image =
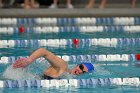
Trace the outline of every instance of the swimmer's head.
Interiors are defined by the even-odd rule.
[[[79,64],[71,70],[71,73],[75,75],[79,75],[85,73],[86,72],[90,72],[94,71],[94,67],[92,63],[83,63]]]

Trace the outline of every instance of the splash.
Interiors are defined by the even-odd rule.
[[[11,64],[5,71],[3,74],[3,78],[6,79],[19,80],[32,79],[39,79],[39,77],[38,76],[31,73],[27,72],[27,69],[25,68],[13,68],[13,67]]]

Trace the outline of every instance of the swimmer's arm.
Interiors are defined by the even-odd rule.
[[[67,67],[67,63],[62,59],[58,57],[51,52],[45,49],[45,48],[41,48],[37,50],[30,55],[31,60],[32,58],[32,62],[36,59],[42,57],[44,57],[48,60],[52,67],[58,69],[56,68],[61,69],[59,68],[64,69],[62,68],[66,69]]]

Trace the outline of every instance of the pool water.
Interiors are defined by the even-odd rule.
[[[107,92],[112,93],[112,92],[115,93],[139,93],[139,88],[125,87],[126,88],[122,87],[117,87],[107,88],[103,88],[99,87],[101,88],[63,88],[55,89],[57,88],[52,89],[40,88],[41,89],[34,88],[28,89],[30,88],[23,88],[13,89],[15,88],[11,89],[1,89],[1,93],[6,93],[4,92],[9,93],[16,93],[20,92],[23,93],[27,92],[30,93],[34,92],[39,93],[52,93],[56,92],[61,93],[73,93],[71,92],[78,93],[92,93],[90,92],[95,93],[109,93]]]
[[[32,45],[32,43],[25,46],[19,43],[13,47],[5,46],[4,48],[3,45],[0,49],[0,57],[6,56],[7,57],[13,57],[11,56],[18,58],[22,56],[28,56],[35,50],[41,47],[43,47],[47,49],[55,54],[60,56],[67,55],[69,56],[74,55],[78,56],[81,55],[110,55],[120,54],[118,55],[126,54],[128,55],[140,53],[140,46],[139,41],[140,43],[139,37],[140,39],[140,33],[125,33],[122,28],[118,31],[119,32],[110,30],[112,31],[90,33],[82,32],[76,31],[78,32],[69,32],[49,33],[34,33],[30,32],[26,33],[2,34],[0,34],[0,40],[30,40],[49,40],[49,39],[53,40],[58,39],[58,40],[63,39],[67,40],[76,38],[82,41],[83,39],[89,39],[96,38],[94,39],[107,38],[114,38],[119,39],[123,41],[124,37],[129,39],[134,40],[135,43],[123,44],[122,42],[121,44],[114,47],[103,46],[99,44],[97,45],[89,45],[91,44],[84,41],[83,41],[84,43],[78,45],[78,47],[74,47],[72,44],[62,45],[56,46],[51,44],[46,46],[41,46],[37,43]],[[72,78],[76,79],[105,78],[125,78],[136,77],[140,77],[140,69],[137,65],[138,61],[136,60],[131,60],[125,61],[121,60],[117,61],[110,61],[94,60],[91,58],[92,60],[88,60],[95,64],[95,71],[92,73],[88,73],[78,76]],[[19,91],[22,93],[22,92],[26,92],[33,93],[31,92],[41,93],[52,92],[50,93],[60,92],[71,93],[69,92],[88,93],[92,93],[90,92],[97,93],[126,93],[124,92],[131,93],[139,93],[140,89],[139,86],[100,86],[96,87],[88,86],[84,86],[82,87],[76,87],[46,88],[1,88],[0,91],[3,92],[9,92],[18,93]],[[46,67],[46,65],[44,65],[48,62],[43,63],[39,62],[36,61],[28,67],[26,68],[27,72],[34,74],[41,74]],[[0,64],[0,76],[1,80],[5,80],[5,79],[2,75],[6,69],[8,67],[12,64],[11,63],[5,64]],[[72,68],[75,64],[79,64],[81,62],[79,61],[73,62],[71,59],[68,63],[69,68]],[[31,26],[25,25],[25,28],[31,27],[32,29],[32,24]],[[139,40],[137,43],[135,39]],[[0,25],[1,27],[5,27],[2,25]],[[81,60],[83,59],[78,59]]]

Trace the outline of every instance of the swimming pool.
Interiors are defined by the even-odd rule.
[[[135,93],[139,92],[139,83],[140,83],[139,79],[140,73],[139,74],[140,69],[138,66],[138,62],[135,57],[137,53],[140,53],[140,39],[139,35],[140,29],[140,17],[90,17],[81,18],[0,18],[0,55],[1,59],[0,62],[1,70],[0,68],[1,77],[0,86],[2,87],[0,90],[2,92],[16,92],[37,92],[41,93],[48,92],[78,92],[82,93],[89,92],[111,92],[115,93],[120,92],[130,92]],[[84,61],[94,63],[96,66],[96,70],[94,73],[86,74],[69,79],[55,80],[50,81],[44,80],[36,80],[32,79],[26,80],[8,80],[3,79],[2,75],[6,68],[17,59],[21,57],[25,57],[40,47],[44,47],[57,55],[67,61],[68,61],[69,67],[71,67],[75,64],[78,64]],[[42,58],[40,58],[30,66],[29,66],[27,70],[32,73],[37,74],[41,73],[45,67],[43,61],[41,64]],[[77,38],[80,42],[77,48],[73,46],[73,39]]]

